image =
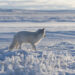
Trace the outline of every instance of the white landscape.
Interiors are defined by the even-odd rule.
[[[31,21],[29,20],[28,16],[26,17],[27,21],[23,22],[1,22],[0,25],[0,75],[75,75],[75,24],[74,20],[75,20],[74,14],[72,15],[70,11],[70,16],[68,14],[67,17],[71,17],[68,21],[66,22],[60,22],[56,20],[55,20],[44,22],[41,20],[46,20],[48,16],[49,15],[49,11],[47,14],[47,11],[44,15],[40,15],[40,11],[39,13],[39,19],[38,16],[36,17],[37,13],[34,14],[30,16],[31,20],[34,20],[36,18],[37,22]],[[36,51],[32,50],[31,45],[29,44],[23,44],[21,50],[15,50],[15,49],[12,51],[8,50],[8,48],[10,45],[12,41],[15,34],[20,31],[37,31],[35,30],[39,29],[45,27],[46,37],[42,39],[38,45],[36,47]],[[58,16],[56,11],[55,15],[51,15],[50,17],[54,16],[59,17],[59,14]],[[66,18],[62,18],[61,13],[60,14],[61,19],[65,19]],[[68,22],[70,19],[71,21],[72,22]],[[40,19],[42,22],[39,22]],[[22,16],[21,14],[20,17]],[[20,12],[19,10],[18,12]],[[25,12],[24,14],[26,14]],[[30,15],[29,13],[28,15]],[[58,19],[57,17],[56,19]],[[35,18],[32,18],[33,17]],[[46,19],[45,18],[46,16]]]

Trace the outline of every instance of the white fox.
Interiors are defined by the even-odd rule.
[[[36,46],[35,48],[36,43],[38,43],[44,36],[45,38],[45,33],[44,28],[42,29],[40,29],[35,32],[21,31],[17,33],[14,37],[13,41],[9,48],[10,50],[14,49],[12,48],[21,49],[22,42],[23,43],[30,43],[31,44],[33,49],[36,50]]]

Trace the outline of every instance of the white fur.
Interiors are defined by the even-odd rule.
[[[14,37],[13,41],[9,48],[11,50],[14,48],[19,49],[17,48],[21,49],[22,42],[23,43],[30,43],[31,44],[33,49],[36,50],[36,46],[35,48],[36,43],[40,42],[41,39],[45,36],[45,32],[44,29],[40,29],[35,32],[22,31],[17,33]]]

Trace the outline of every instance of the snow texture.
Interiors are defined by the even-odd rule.
[[[45,22],[54,22],[52,21],[57,22],[75,22],[75,11],[73,10],[69,11],[71,10],[66,11],[62,10],[63,11],[50,11],[36,10],[38,11],[34,10],[36,11],[32,10],[34,11],[28,10],[23,10],[17,9],[19,10],[15,9],[8,9],[4,10],[6,9],[2,10],[0,8],[0,22],[33,22],[37,23],[40,22],[38,23]]]
[[[14,29],[16,28],[11,28],[14,30],[11,32],[4,32],[4,31],[0,33],[0,49],[1,47],[0,52],[0,75],[75,75],[75,42],[74,44],[75,40],[75,31],[54,31],[54,32],[47,29],[46,30],[46,36],[37,46],[37,51],[32,50],[31,46],[29,44],[25,45],[25,44],[23,45],[21,50],[15,50],[15,49],[12,51],[8,50],[8,48],[10,44],[12,41],[13,37],[16,33],[18,31]],[[36,28],[24,28],[31,31],[35,29]],[[10,28],[6,28],[6,29],[10,29],[11,27]],[[36,29],[38,29],[37,26]],[[19,27],[18,30],[20,29]],[[16,31],[16,32],[12,32],[15,31]],[[21,29],[23,29],[22,27]]]
[[[41,11],[19,10],[6,10],[0,9],[0,75],[75,75],[75,22],[75,11]],[[23,44],[21,50],[17,50],[15,49],[12,51],[8,50],[8,48],[10,45],[12,41],[15,34],[20,31],[37,31],[35,30],[39,29],[44,27],[46,32],[46,37],[42,39],[42,40],[36,47],[36,51],[32,50],[31,45],[29,44]],[[2,22],[4,23],[1,23]],[[7,22],[9,23],[6,23]],[[16,22],[18,23],[15,23]]]

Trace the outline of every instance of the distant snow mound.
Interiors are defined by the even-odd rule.
[[[70,50],[74,48],[74,45],[68,42],[61,42],[53,46],[55,48],[59,50]]]
[[[61,42],[57,45],[73,45],[71,43],[67,42]]]

